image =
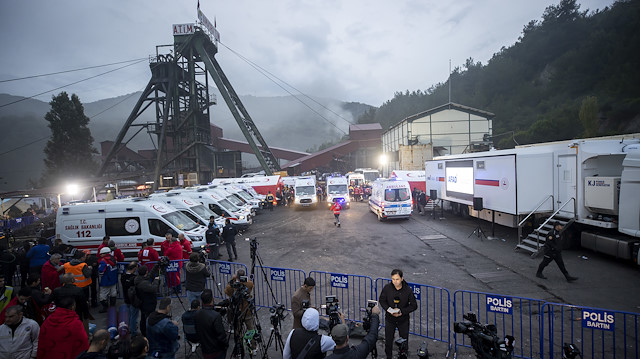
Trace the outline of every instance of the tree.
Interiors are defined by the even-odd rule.
[[[579,114],[579,118],[583,126],[584,130],[583,134],[584,138],[594,137],[598,135],[599,128],[598,113],[598,102],[596,97],[592,96],[589,96],[583,100],[582,103]]]
[[[66,92],[62,92],[58,95],[52,97],[51,110],[44,116],[51,131],[51,136],[44,150],[46,156],[44,161],[46,168],[41,181],[43,185],[55,185],[66,179],[90,177],[95,172],[98,165],[91,156],[98,153],[93,146],[93,138],[88,127],[89,119],[84,113],[84,108],[77,95],[72,94],[71,100]]]

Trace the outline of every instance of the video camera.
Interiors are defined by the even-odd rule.
[[[336,325],[340,323],[339,301],[335,295],[327,295],[325,298],[326,305],[324,306],[326,314],[329,318],[329,326],[330,330]]]
[[[497,329],[495,325],[491,324],[483,324],[479,323],[474,313],[468,313],[463,316],[464,321],[454,323],[454,332],[466,335],[470,338],[472,347],[476,352],[477,358],[486,359],[507,359],[511,358],[513,347],[515,341],[513,336],[507,335],[504,339],[500,339],[497,335]]]
[[[394,342],[398,348],[398,359],[407,359],[408,355],[408,343],[407,339],[401,337],[397,339]]]
[[[165,269],[168,267],[171,261],[170,261],[169,257],[165,256],[161,256],[163,257],[160,257],[157,263],[157,264],[159,268],[164,270]]]
[[[308,300],[302,300],[301,303],[302,309],[305,310],[309,308],[310,308],[310,301]]]
[[[365,308],[364,309],[366,313],[365,317],[363,320],[363,329],[368,332],[369,331],[371,327],[372,309],[378,305],[377,301],[373,300],[368,300],[367,303],[367,307]]]
[[[270,320],[273,325],[276,326],[285,318],[285,305],[283,304],[277,304],[269,308],[270,316]]]

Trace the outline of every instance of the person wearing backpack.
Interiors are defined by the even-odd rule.
[[[135,280],[138,267],[138,261],[132,261],[126,268],[124,273],[120,275],[120,279],[123,291],[124,301],[129,310],[129,328],[131,335],[137,335],[138,323],[140,300],[136,294],[135,284]]]

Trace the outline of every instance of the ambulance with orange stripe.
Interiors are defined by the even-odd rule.
[[[191,241],[193,248],[199,248],[205,244],[205,237],[206,227],[198,224],[177,209],[162,202],[141,198],[137,199],[122,199],[103,202],[83,203],[63,206],[58,209],[56,221],[56,235],[61,238],[64,244],[71,245],[79,249],[88,249],[95,253],[104,236],[108,235],[122,251],[126,255],[136,255],[144,242],[149,238],[153,238],[158,249],[161,242],[165,241],[165,234],[171,231],[175,235],[182,233]]]

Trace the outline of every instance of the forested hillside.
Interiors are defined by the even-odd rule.
[[[525,25],[518,42],[499,51],[485,65],[468,58],[462,68],[457,68],[451,73],[452,95],[451,101],[495,113],[493,131],[495,135],[514,131],[517,142],[522,144],[601,135],[640,132],[640,0],[618,1],[610,7],[597,11],[583,11],[575,0],[563,0],[557,5],[548,7],[540,20],[533,20]],[[410,115],[444,104],[448,102],[448,83],[440,83],[425,90],[398,92],[378,109],[372,109],[359,118],[360,123],[379,122],[386,129]],[[511,134],[494,138],[499,148],[513,147],[514,143]]]

